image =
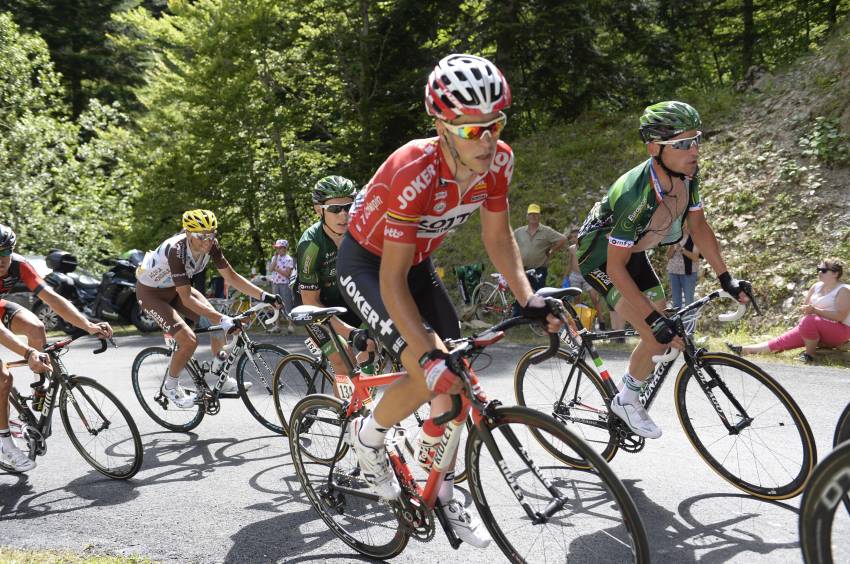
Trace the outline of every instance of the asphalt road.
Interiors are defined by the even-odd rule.
[[[90,468],[72,447],[57,416],[46,456],[38,458],[38,467],[27,475],[0,474],[0,545],[144,556],[162,562],[340,562],[365,561],[330,533],[303,496],[292,466],[286,440],[265,430],[251,417],[240,400],[224,400],[220,414],[206,418],[191,434],[170,433],[156,426],[142,411],[130,387],[130,363],[141,348],[162,342],[158,336],[120,338],[119,347],[95,358],[91,354],[92,343],[78,341],[64,359],[71,371],[96,378],[115,392],[130,409],[142,434],[145,460],[140,472],[129,482],[110,481]],[[741,493],[715,474],[693,450],[679,426],[673,405],[671,378],[651,411],[666,434],[637,454],[619,453],[610,464],[627,486],[642,515],[652,546],[653,562],[801,562],[797,539],[798,498],[783,502],[764,502]],[[850,370],[768,364],[763,365],[795,397],[808,419],[815,434],[820,459],[829,451],[835,422],[842,408],[850,399]],[[512,344],[492,346],[493,364],[481,375],[489,395],[513,404],[512,375],[517,358],[529,347]],[[425,546],[413,541],[396,562],[450,562],[475,558],[500,561],[500,553],[492,548],[483,554],[466,545],[454,552],[438,529],[436,538]],[[604,355],[611,373],[622,373],[626,356],[611,353]],[[304,350],[300,337],[278,337],[272,340],[294,352]],[[841,513],[836,525],[850,539],[850,517]],[[850,547],[844,545],[838,561],[850,562]]]

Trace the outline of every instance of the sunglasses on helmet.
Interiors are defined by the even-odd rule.
[[[321,208],[326,210],[333,214],[337,214],[343,212],[341,211],[349,212],[350,208],[352,207],[353,203],[348,203],[346,204],[332,204],[320,205]]]
[[[453,134],[463,139],[470,140],[478,140],[482,138],[484,134],[488,132],[493,136],[499,135],[506,125],[507,117],[503,112],[499,112],[499,117],[486,123],[472,123],[456,125],[443,120],[444,126]]]
[[[688,150],[694,145],[698,147],[701,143],[702,132],[698,131],[694,137],[685,138],[676,140],[654,141],[657,144],[670,146],[675,149],[680,150]]]

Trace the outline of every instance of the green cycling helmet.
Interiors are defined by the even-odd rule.
[[[696,109],[686,103],[677,101],[666,101],[647,106],[640,118],[640,125],[639,130],[642,140],[646,143],[654,141],[669,139],[689,130],[697,130],[701,128],[701,119]]]
[[[332,198],[354,197],[357,190],[355,183],[351,180],[340,176],[333,175],[327,176],[319,180],[312,189],[312,199],[314,204],[320,204]]]

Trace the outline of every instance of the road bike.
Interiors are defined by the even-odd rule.
[[[810,427],[800,408],[783,387],[758,366],[738,356],[699,348],[694,337],[695,324],[703,308],[717,298],[733,298],[724,292],[717,291],[672,313],[677,333],[685,341],[684,364],[677,373],[674,392],[677,414],[684,431],[695,450],[712,469],[736,487],[759,498],[777,500],[790,498],[800,494],[816,462],[816,447]],[[594,342],[638,335],[632,330],[593,332],[584,328],[572,306],[565,304],[576,330],[562,332],[566,345],[549,361],[541,362],[537,356],[540,348],[532,349],[521,358],[515,371],[515,395],[518,403],[547,413],[587,441],[605,460],[610,461],[618,450],[635,453],[643,449],[646,439],[633,433],[625,423],[609,413],[610,402],[618,390],[594,346]],[[653,357],[656,365],[641,394],[641,401],[648,411],[672,368],[679,351],[673,348],[668,354]],[[742,317],[747,307],[739,303],[736,313],[720,315],[721,321],[732,321]],[[582,459],[564,455],[562,460],[579,468],[587,466]],[[548,445],[554,454],[557,447]]]
[[[504,276],[499,273],[491,273],[490,276],[494,281],[482,281],[473,289],[471,300],[471,313],[473,317],[489,325],[502,321],[511,317],[514,299]],[[545,332],[540,324],[531,324],[530,328],[539,336],[543,336]],[[538,279],[539,273],[534,269],[525,271],[526,277]]]
[[[276,391],[275,404],[279,421],[286,434],[288,432],[290,415],[296,403],[308,395],[317,393],[331,395],[344,400],[349,400],[354,390],[351,378],[346,374],[336,375],[330,362],[310,335],[309,325],[319,325],[329,334],[331,343],[340,343],[340,337],[329,320],[335,315],[343,315],[347,310],[341,307],[320,308],[303,304],[293,309],[290,316],[296,326],[308,326],[308,336],[304,341],[310,355],[293,353],[281,360],[275,371],[273,387]],[[415,446],[427,415],[428,406],[421,406],[409,417],[400,423],[394,431],[398,433],[409,455],[415,456]],[[379,340],[374,340],[377,348],[367,361],[378,375],[389,372],[404,373],[403,368],[381,345]],[[462,447],[466,443],[462,442],[455,470],[454,483],[463,483],[466,479]],[[336,345],[335,350],[341,354],[349,374],[360,376],[362,367],[354,364],[348,354]],[[372,388],[373,399],[377,401],[379,393],[378,388]],[[351,345],[352,350],[360,352],[357,347]]]
[[[16,442],[23,442],[31,460],[47,453],[47,440],[52,434],[52,416],[57,406],[65,430],[74,447],[95,470],[112,479],[129,479],[137,473],[143,461],[143,452],[140,434],[130,413],[114,394],[94,379],[70,374],[61,359],[71,343],[86,334],[77,334],[48,345],[44,351],[50,359],[53,371],[39,375],[39,381],[31,384],[32,395],[26,397],[13,386],[10,395],[11,412],[10,429]],[[25,360],[6,363],[10,368],[28,366]],[[101,340],[101,347],[93,352],[98,355],[107,349],[107,340]],[[0,463],[0,467],[13,472],[12,468]]]
[[[438,492],[458,446],[462,423],[470,412],[474,423],[466,442],[465,456],[470,493],[477,510],[495,543],[478,558],[494,558],[499,549],[512,562],[563,562],[568,558],[582,563],[593,560],[649,562],[649,547],[637,508],[622,483],[599,455],[552,417],[524,407],[507,407],[487,398],[471,366],[476,356],[503,337],[507,328],[540,321],[513,317],[474,337],[454,340],[446,363],[461,377],[465,391],[454,397],[452,410],[434,419],[436,423],[447,425],[425,483],[416,480],[397,436],[388,436],[388,455],[403,492],[398,500],[384,500],[375,495],[364,479],[346,436],[352,419],[368,411],[369,387],[390,384],[405,373],[354,376],[352,396],[347,401],[323,394],[311,394],[298,402],[291,415],[289,439],[294,467],[310,502],[335,535],[355,550],[373,558],[388,558],[401,554],[411,538],[424,543],[434,538],[438,521],[453,548],[460,545],[438,501]],[[562,464],[532,439],[532,433],[546,436],[549,441],[587,461],[590,471],[581,471]],[[552,334],[547,355],[558,351],[559,338]],[[559,311],[557,299],[552,307]]]
[[[227,355],[217,372],[212,371],[210,363],[191,358],[179,378],[178,386],[195,395],[196,400],[190,408],[180,408],[169,401],[163,390],[173,354],[179,345],[172,338],[166,347],[156,346],[143,349],[136,357],[132,366],[132,378],[133,390],[143,409],[156,423],[169,430],[186,432],[198,426],[205,415],[215,415],[221,410],[220,399],[241,398],[251,415],[269,430],[278,433],[284,432],[277,419],[274,406],[272,382],[275,368],[282,358],[289,354],[287,350],[274,344],[255,343],[242,324],[248,325],[259,313],[274,307],[260,302],[234,318],[235,326],[243,329],[236,332],[231,344],[226,347]],[[222,388],[234,363],[237,391],[232,393],[221,393]],[[202,329],[195,329],[196,335],[221,330],[220,324]],[[209,375],[217,378],[216,383],[210,388],[205,379]],[[264,324],[275,324],[277,309]]]
[[[850,404],[849,402],[838,419],[833,442],[834,450],[821,461],[812,473],[802,497],[798,524],[801,548],[804,560],[808,564],[832,564],[834,560],[833,555],[833,547],[840,544],[846,546],[847,536],[836,538],[833,531],[836,514],[842,504],[850,518]]]

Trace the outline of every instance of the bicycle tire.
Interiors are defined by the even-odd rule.
[[[506,318],[510,312],[510,307],[508,304],[503,292],[499,292],[496,285],[490,282],[485,281],[479,283],[472,292],[472,299],[473,309],[475,318],[488,324],[492,325]]]
[[[266,428],[276,433],[283,434],[285,429],[278,422],[275,406],[275,396],[273,384],[275,370],[279,362],[289,354],[284,348],[272,344],[253,344],[253,352],[245,349],[237,361],[236,370],[236,378],[239,395],[251,415]],[[253,384],[246,390],[246,382]]]
[[[816,447],[810,427],[801,410],[780,384],[755,365],[737,356],[724,353],[704,353],[701,358],[701,376],[710,378],[715,401],[711,401],[701,387],[693,369],[686,363],[678,372],[675,389],[677,414],[687,437],[697,452],[713,470],[737,488],[762,499],[778,500],[787,499],[800,494],[816,462]],[[716,409],[720,407],[732,426],[740,421],[740,414],[724,392],[725,387],[745,409],[753,421],[734,435],[730,433],[717,415]],[[776,483],[766,483],[776,475]]]
[[[840,415],[836,427],[833,439],[833,447],[837,447],[842,442],[850,440],[850,404],[849,402]]]
[[[295,405],[306,396],[317,393],[322,394],[333,395],[335,378],[312,357],[304,354],[292,353],[283,358],[277,365],[274,372],[272,387],[275,391],[273,400],[276,414],[279,424],[284,434],[288,434],[289,428],[289,418]]]
[[[139,431],[130,413],[114,394],[97,381],[86,377],[74,376],[69,378],[66,386],[61,391],[58,407],[65,430],[74,447],[89,464],[99,472],[113,479],[128,479],[135,475],[141,467],[143,459],[143,448]]]
[[[645,530],[636,506],[625,487],[608,465],[594,450],[550,416],[524,407],[497,407],[481,423],[490,431],[502,460],[497,461],[477,426],[471,430],[466,451],[470,490],[480,516],[497,545],[511,562],[521,563],[563,562],[567,559],[578,562],[650,562],[650,552]],[[566,502],[560,511],[543,523],[535,523],[516,500],[519,492],[537,515],[554,499],[530,468],[535,468],[545,476],[549,483],[565,493]],[[532,431],[552,436],[546,442],[561,444],[559,451],[574,450],[576,457],[585,460],[592,471],[588,472],[567,466],[530,438]],[[514,479],[506,479],[501,472],[501,468],[510,468]],[[531,460],[531,467],[518,456],[520,450]],[[518,441],[517,448],[508,442],[511,435]]]
[[[841,500],[846,500],[850,494],[850,442],[844,442],[834,450],[814,469],[803,494],[800,508],[798,526],[803,560],[808,564],[833,564],[832,545],[839,543],[839,539],[833,540],[833,524],[837,510]]]
[[[167,398],[163,401],[160,388],[171,361],[171,351],[163,347],[148,347],[139,352],[134,360],[131,373],[133,388],[135,394],[144,411],[159,425],[170,430],[180,432],[188,432],[199,425],[205,414],[202,404],[196,404],[191,408],[184,409],[178,408],[169,402]],[[190,390],[196,390],[195,384],[187,374],[189,367],[181,373],[179,385]]]
[[[301,399],[293,409],[289,434],[290,450],[296,473],[311,504],[335,535],[354,550],[373,558],[386,559],[401,554],[410,539],[395,515],[389,503],[370,494],[370,488],[360,474],[355,455],[340,438],[346,423],[342,401],[331,396],[316,394]],[[316,462],[315,457],[320,452],[317,458],[334,462],[334,471],[329,479],[329,463]],[[303,445],[308,443],[313,450],[305,456]],[[345,488],[344,492],[335,488]]]
[[[517,404],[550,415],[588,443],[606,462],[612,460],[618,449],[617,438],[610,432],[608,424],[610,397],[609,392],[598,374],[587,365],[583,359],[577,359],[573,353],[561,348],[555,356],[537,364],[532,364],[531,359],[549,348],[543,346],[530,349],[520,359],[515,370],[514,385]],[[551,453],[570,466],[581,469],[588,469],[587,463],[566,453],[558,453],[553,445],[547,443],[542,436],[535,435],[536,439]],[[567,388],[567,382],[573,365],[578,368]]]

